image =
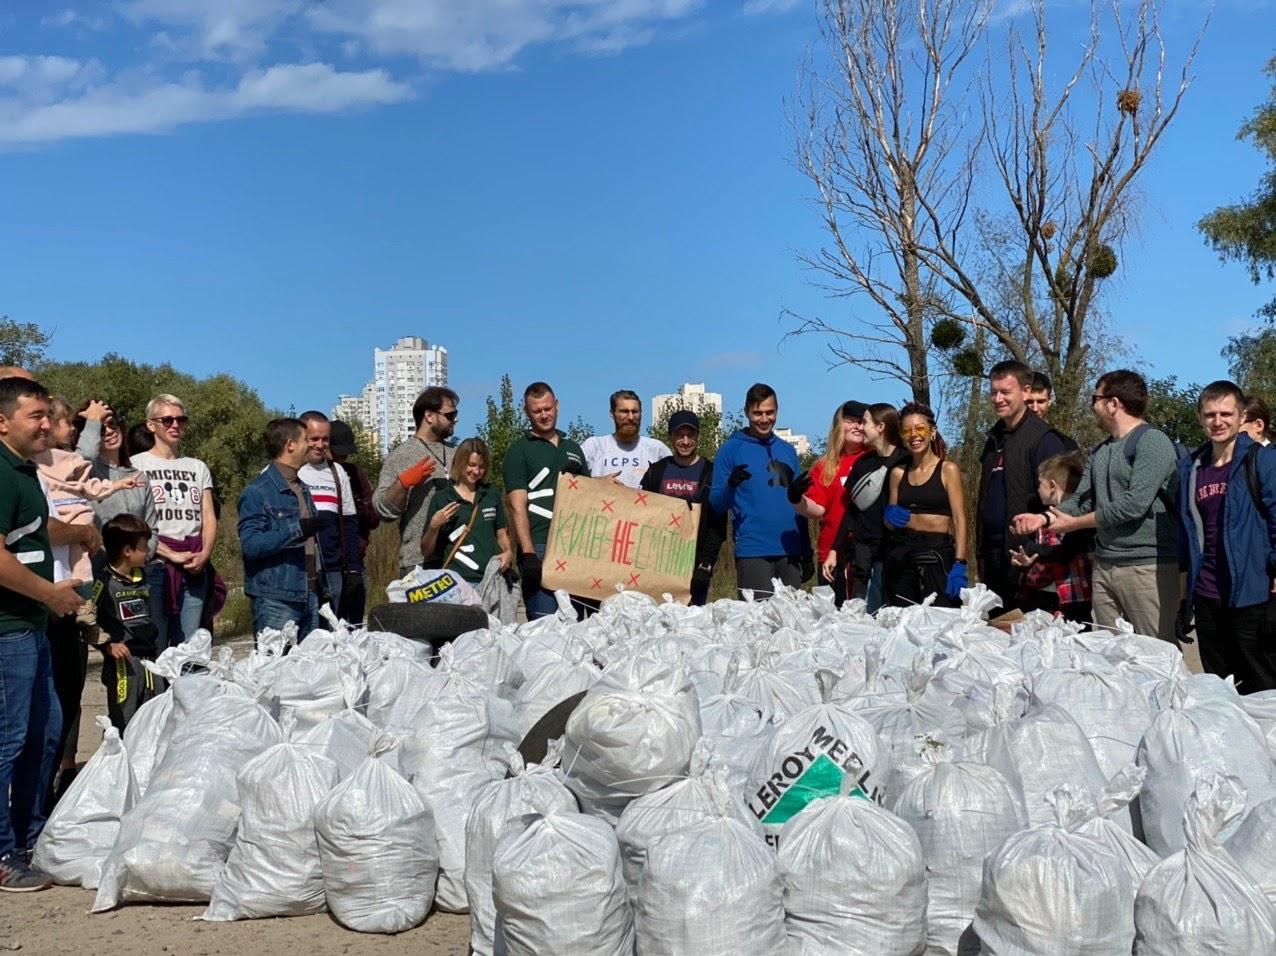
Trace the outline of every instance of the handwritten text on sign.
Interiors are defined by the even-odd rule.
[[[694,567],[700,504],[689,507],[686,501],[626,487],[608,480],[563,474],[558,478],[553,516],[543,567],[544,587],[565,590],[580,597],[606,598],[616,593],[617,585],[659,598],[664,592],[685,603],[689,600],[689,583]]]

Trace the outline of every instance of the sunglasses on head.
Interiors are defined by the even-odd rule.
[[[150,420],[153,422],[158,423],[167,428],[173,427],[174,425],[185,426],[189,424],[189,417],[185,415],[173,416],[162,416]]]

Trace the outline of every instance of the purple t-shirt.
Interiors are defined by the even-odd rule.
[[[1228,475],[1231,463],[1222,465],[1201,467],[1198,472],[1195,496],[1195,502],[1202,521],[1204,540],[1203,557],[1196,583],[1195,592],[1197,596],[1218,600],[1222,599],[1227,571],[1225,555],[1222,551],[1222,525],[1224,501],[1228,484]]]

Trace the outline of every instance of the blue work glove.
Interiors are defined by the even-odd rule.
[[[885,508],[884,515],[884,522],[888,527],[899,529],[906,527],[911,516],[910,510],[898,505],[889,505]]]
[[[968,587],[967,564],[963,561],[956,561],[948,575],[945,589],[945,593],[948,598],[954,600],[959,599],[961,590]]]

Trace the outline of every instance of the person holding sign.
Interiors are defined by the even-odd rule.
[[[528,619],[533,620],[555,613],[557,606],[552,593],[541,588],[542,563],[553,516],[556,485],[560,473],[583,474],[587,471],[585,455],[579,445],[556,428],[559,404],[551,387],[543,382],[533,382],[524,391],[524,410],[531,427],[528,432],[513,443],[507,452],[503,464],[503,480],[509,500],[510,515],[518,550],[518,564]]]
[[[697,414],[687,410],[678,410],[669,419],[669,436],[673,446],[673,454],[652,464],[642,477],[641,486],[643,490],[706,505],[713,476],[714,462],[700,456],[698,450],[700,423]],[[690,584],[690,605],[702,607],[707,601],[712,573],[726,534],[726,517],[706,506],[702,508],[696,543],[695,565]]]
[[[513,564],[513,550],[507,530],[505,512],[498,492],[486,480],[490,466],[490,453],[485,441],[472,437],[459,444],[451,468],[451,483],[434,495],[430,503],[421,548],[426,567],[452,570],[468,582],[477,585],[482,582],[488,562],[499,555],[502,572]]]
[[[632,390],[622,389],[610,395],[610,413],[616,427],[612,435],[590,437],[581,445],[592,477],[611,478],[628,487],[637,489],[651,464],[670,455],[670,449],[656,439],[640,435],[642,407],[640,397]]]
[[[714,470],[708,505],[719,514],[731,513],[738,589],[769,597],[773,592],[772,580],[778,578],[786,585],[796,587],[813,574],[812,552],[806,519],[797,514],[788,500],[788,489],[800,467],[795,447],[773,434],[779,407],[775,391],[769,385],[757,383],[746,392],[745,410],[749,425],[733,433],[721,447]]]

